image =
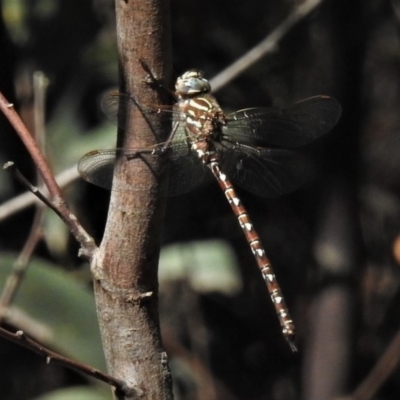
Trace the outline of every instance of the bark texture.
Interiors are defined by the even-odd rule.
[[[95,280],[95,291],[100,327],[109,373],[125,382],[133,391],[129,394],[118,395],[124,399],[172,399],[171,379],[167,359],[162,346],[159,326],[157,268],[159,254],[160,232],[163,211],[160,186],[162,169],[161,161],[156,155],[139,154],[133,159],[119,158],[116,164],[107,225],[100,249],[92,264]],[[170,47],[169,2],[164,0],[117,1],[116,7],[118,47],[120,62],[121,91],[132,94],[140,105],[159,104],[163,101],[161,92],[145,82],[148,75],[142,65],[147,66],[154,76],[165,82],[164,77],[168,76]],[[118,148],[141,148],[150,146],[168,133],[168,124],[164,125],[157,114],[142,113],[139,106],[126,109],[126,118],[120,118],[120,128],[118,138]]]

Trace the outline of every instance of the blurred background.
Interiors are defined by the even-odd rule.
[[[164,345],[170,358],[176,399],[269,399],[274,400],[317,399],[331,383],[323,384],[322,369],[335,373],[334,360],[339,357],[341,374],[331,377],[338,394],[350,394],[360,385],[394,338],[399,328],[400,198],[400,1],[330,1],[322,1],[320,6],[288,31],[276,48],[215,93],[226,113],[253,106],[285,106],[312,95],[327,94],[339,100],[344,111],[338,126],[305,150],[314,168],[308,183],[297,191],[275,199],[264,199],[238,189],[272,262],[298,330],[299,353],[293,354],[281,334],[279,324],[248,245],[218,185],[211,179],[192,192],[168,199],[160,267],[160,309]],[[74,165],[88,151],[115,146],[116,128],[104,116],[99,105],[103,94],[119,86],[115,30],[114,2],[110,0],[0,0],[0,91],[14,104],[29,128],[34,129],[34,76],[38,75],[47,92],[45,104],[46,154],[55,174],[70,173],[65,193],[72,209],[99,244],[105,224],[109,193],[77,178]],[[37,245],[25,277],[9,312],[2,314],[5,327],[23,330],[51,348],[105,370],[87,264],[77,257],[78,246],[59,219],[47,210],[41,218],[42,236]],[[227,67],[276,29],[301,2],[294,0],[256,0],[223,2],[186,0],[171,0],[173,62],[176,76],[190,68],[202,69],[209,79]],[[3,400],[110,399],[109,389],[74,372],[49,364],[31,352],[0,338],[0,393]],[[11,211],[9,201],[25,190],[5,171],[0,172],[0,275],[2,286],[29,234],[37,212],[33,206]],[[28,154],[5,118],[0,116],[0,165],[11,159],[33,183],[37,175]],[[399,370],[384,369],[387,379],[374,398],[388,400],[400,398]]]

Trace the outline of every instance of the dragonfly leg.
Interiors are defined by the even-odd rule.
[[[179,125],[179,121],[176,121],[174,124],[173,128],[167,140],[163,145],[161,148],[161,153],[165,153],[168,149],[174,137]]]
[[[147,83],[154,86],[159,90],[161,89],[165,92],[175,101],[177,100],[177,96],[175,92],[167,88],[161,83],[159,79],[156,78],[149,67],[142,59],[139,60],[141,64],[143,69],[148,73],[148,78],[147,76],[146,83]]]

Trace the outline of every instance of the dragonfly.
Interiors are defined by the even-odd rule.
[[[229,114],[224,113],[216,99],[211,93],[210,84],[201,71],[192,69],[177,78],[175,86],[175,104],[169,112],[172,117],[172,128],[168,140],[146,149],[110,149],[91,151],[81,158],[78,164],[78,172],[83,179],[100,187],[111,189],[113,172],[116,159],[122,155],[129,159],[142,152],[158,153],[164,157],[169,169],[168,195],[177,195],[193,189],[202,182],[207,171],[211,171],[218,183],[235,214],[264,280],[276,312],[283,334],[293,351],[297,350],[295,343],[295,327],[271,263],[249,216],[233,185],[234,184],[256,195],[267,197],[276,197],[295,190],[307,180],[307,164],[296,148],[304,146],[327,133],[335,126],[341,115],[341,107],[338,101],[331,97],[321,95],[302,100],[287,108],[248,108]],[[121,93],[108,96],[103,105],[106,114],[115,116],[121,102],[138,105],[133,96]],[[160,107],[154,112],[164,112]]]

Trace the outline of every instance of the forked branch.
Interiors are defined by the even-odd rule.
[[[76,217],[69,208],[64,199],[61,190],[54,177],[45,158],[38,147],[33,137],[28,130],[18,114],[15,110],[13,104],[8,101],[0,92],[0,109],[10,122],[23,142],[34,162],[49,192],[50,198],[48,204],[62,219],[65,222],[76,239],[81,245],[80,255],[90,259],[97,248],[92,237],[84,229]],[[32,192],[36,195],[37,190]]]
[[[52,362],[69,368],[95,378],[115,387],[116,391],[121,393],[133,395],[132,389],[129,389],[125,383],[90,366],[78,362],[63,356],[49,349],[30,338],[21,330],[14,333],[8,331],[0,327],[0,336],[20,345],[46,358],[47,363]]]

